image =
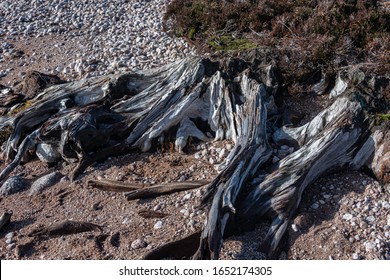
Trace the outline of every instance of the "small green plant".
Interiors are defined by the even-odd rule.
[[[228,51],[245,50],[252,49],[256,47],[257,45],[252,41],[248,39],[242,38],[234,38],[231,36],[217,36],[219,37],[214,37],[210,39],[209,39],[208,43],[214,50],[221,51]]]
[[[190,40],[194,40],[195,39],[196,29],[195,27],[191,27],[188,32],[188,37]]]
[[[19,105],[14,109],[7,114],[11,116],[12,116],[17,114],[22,111],[30,107],[33,103],[32,101],[28,100],[25,101],[25,102]]]
[[[377,114],[376,116],[376,120],[377,124],[379,124],[390,121],[390,113],[386,113],[388,114]]]

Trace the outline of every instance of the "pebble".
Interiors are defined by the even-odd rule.
[[[18,175],[8,178],[5,182],[4,182],[0,189],[0,194],[5,196],[10,195],[15,193],[20,192],[28,188],[29,184],[28,183],[25,179]]]
[[[311,207],[313,209],[318,209],[319,208],[319,204],[316,202],[312,204]]]
[[[370,252],[376,248],[376,246],[374,242],[365,242],[364,244],[366,251],[366,252]]]
[[[224,158],[228,155],[228,151],[224,148],[223,148],[219,151],[218,156],[221,160],[222,159]]]
[[[365,219],[368,224],[373,224],[375,221],[375,217],[373,216],[367,216],[369,217],[365,217],[367,218]]]
[[[349,213],[346,213],[342,216],[344,220],[348,221],[352,219],[353,217],[353,215]]]
[[[134,240],[131,244],[131,248],[134,249],[141,249],[146,247],[147,245],[147,244],[144,240],[140,239],[138,239]]]
[[[162,209],[164,205],[163,203],[160,203],[156,205],[153,209],[154,211],[158,211]]]
[[[232,144],[228,143],[227,145],[226,143],[226,148],[229,152],[230,151],[232,150],[234,146]],[[390,191],[390,186],[389,188],[389,193]]]
[[[7,245],[6,248],[6,249],[10,251],[11,250],[15,248],[16,247],[16,243],[11,243]]]
[[[127,225],[131,223],[131,219],[127,217],[123,219],[125,220],[122,221],[122,225],[123,224]]]
[[[163,222],[161,221],[157,221],[154,225],[154,229],[161,229],[163,226]]]
[[[292,224],[291,226],[294,232],[298,232],[299,230],[297,225],[296,224]]]
[[[10,232],[6,234],[5,237],[6,239],[10,239],[11,240],[14,236],[15,235],[14,232]]]
[[[385,200],[382,204],[382,207],[386,209],[390,209],[390,203],[386,201]]]
[[[190,200],[192,196],[192,193],[187,193],[189,194],[184,195],[182,199],[184,201]]]
[[[13,241],[12,239],[7,239],[5,240],[6,244],[10,244],[14,242]]]
[[[352,257],[354,260],[359,260],[361,258],[359,254],[355,253],[354,254],[353,252]]]
[[[187,226],[191,227],[192,229],[195,225],[195,221],[192,219],[191,218],[187,224]]]
[[[60,172],[56,171],[49,174],[43,176],[38,179],[32,184],[30,192],[30,195],[38,194],[42,192],[44,190],[56,184],[60,181],[63,176]]]

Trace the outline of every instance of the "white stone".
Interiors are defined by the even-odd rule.
[[[299,230],[297,225],[296,224],[292,224],[291,226],[294,232],[298,232]]]
[[[345,213],[342,217],[344,220],[348,221],[352,219],[353,217],[353,215],[349,213]]]
[[[187,193],[189,194],[184,195],[182,199],[184,201],[190,200],[192,196],[192,193]]]
[[[373,224],[375,221],[375,217],[373,216],[367,216],[369,217],[365,217],[367,218],[365,219],[368,224]]]
[[[364,245],[367,252],[370,252],[376,248],[376,247],[375,243],[371,242],[365,242]]]
[[[157,221],[154,225],[154,229],[156,229],[157,230],[162,228],[163,226],[163,222],[161,221]]]
[[[353,252],[352,257],[354,260],[359,260],[360,258],[359,254],[355,253],[354,254]]]
[[[14,236],[14,232],[10,232],[5,235],[5,239],[12,239]]]

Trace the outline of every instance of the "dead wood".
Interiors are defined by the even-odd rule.
[[[245,185],[248,179],[252,177],[260,166],[268,160],[271,154],[271,150],[266,137],[266,123],[267,115],[266,104],[268,97],[265,88],[257,82],[244,75],[242,79],[241,90],[245,96],[246,102],[237,112],[238,120],[236,125],[239,125],[238,132],[239,137],[234,150],[234,156],[228,162],[226,167],[209,186],[203,203],[207,203],[210,199],[211,204],[207,221],[203,230],[199,248],[194,258],[199,259],[218,259],[226,226],[229,220],[236,212],[236,203],[237,197],[241,190]]]
[[[90,231],[98,230],[102,231],[103,230],[101,226],[92,223],[67,220],[65,221],[59,222],[49,226],[32,230],[29,234],[30,237],[38,236],[54,236],[67,235]]]
[[[90,180],[87,182],[88,186],[104,191],[121,192],[128,192],[132,190],[136,190],[144,187],[145,185],[141,184],[139,185],[120,182],[116,181],[101,179],[97,180]]]
[[[11,215],[12,217],[12,212],[5,212],[1,215],[0,220],[0,230],[1,230],[10,223]]]
[[[210,181],[186,181],[186,182],[159,184],[144,188],[135,190],[127,193],[126,192],[125,196],[129,201],[131,200],[140,199],[153,198],[158,196],[165,195],[177,192],[194,189],[207,185]]]
[[[128,200],[154,197],[179,191],[188,190],[209,184],[201,205],[207,212],[208,217],[200,235],[177,241],[156,249],[150,258],[170,257],[178,258],[191,256],[195,259],[218,259],[224,238],[233,230],[249,228],[259,219],[272,219],[271,227],[260,249],[272,258],[277,255],[279,243],[299,204],[304,190],[321,176],[344,169],[357,170],[368,170],[379,180],[386,182],[390,181],[389,140],[388,126],[373,123],[371,115],[388,113],[389,108],[388,101],[383,99],[390,80],[384,77],[379,81],[374,77],[365,77],[363,72],[357,73],[359,80],[335,80],[333,89],[321,88],[322,95],[328,92],[333,104],[317,115],[314,119],[299,127],[293,127],[302,116],[293,110],[275,106],[283,97],[282,81],[275,65],[258,61],[248,63],[238,59],[229,59],[215,62],[197,57],[190,57],[156,69],[112,75],[52,86],[31,99],[31,104],[14,116],[0,117],[0,130],[11,127],[12,131],[6,142],[3,157],[9,164],[0,174],[0,181],[6,178],[19,163],[28,151],[35,151],[40,160],[48,162],[64,161],[78,164],[69,176],[73,180],[90,165],[107,157],[139,150],[144,151],[152,150],[160,143],[173,139],[177,152],[185,152],[188,140],[194,138],[203,141],[232,140],[235,146],[219,169],[220,174],[210,182],[185,182],[145,186],[98,180],[87,182],[91,186],[102,190],[124,192]],[[281,145],[293,146],[293,152],[279,161],[271,160]],[[63,231],[48,227],[33,234],[46,234]],[[96,229],[96,226],[79,226],[87,230]],[[78,226],[68,223],[69,232]],[[182,253],[182,243],[190,249]],[[257,182],[252,184],[254,178],[258,178]]]

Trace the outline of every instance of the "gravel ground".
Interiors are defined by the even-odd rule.
[[[109,1],[103,0],[81,1],[53,0],[7,0],[0,2],[0,62],[2,66],[0,72],[0,77],[8,77],[7,82],[14,81],[23,77],[27,67],[36,69],[46,73],[59,74],[62,78],[70,80],[134,69],[145,69],[171,62],[194,52],[192,48],[182,39],[170,37],[164,30],[162,17],[168,0],[117,0]]]
[[[100,176],[109,179],[140,183],[153,183],[211,179],[216,175],[218,166],[232,147],[230,142],[206,144],[196,144],[184,154],[178,154],[167,147],[154,154],[134,154],[107,160],[88,169],[79,181],[70,184],[66,176],[52,186],[39,187],[39,192],[34,192],[25,185],[35,182],[40,177],[57,170],[66,175],[73,166],[59,165],[51,168],[37,161],[18,167],[12,174],[24,177],[23,185],[16,194],[8,190],[12,184],[7,184],[7,192],[0,197],[0,212],[13,210],[12,223],[0,232],[0,259],[137,259],[151,249],[168,241],[175,240],[201,228],[206,214],[196,208],[202,193],[202,189],[146,200],[127,202],[122,195],[87,189],[86,181]],[[59,75],[63,79],[72,80],[115,72],[149,68],[181,58],[194,52],[193,48],[181,39],[170,37],[163,29],[163,12],[168,0],[61,1],[35,0],[0,0],[0,84],[15,85],[22,80],[28,69]],[[286,237],[280,259],[389,259],[390,235],[390,185],[383,186],[362,172],[337,173],[320,179],[305,192],[301,205]],[[257,249],[269,225],[265,222],[257,225],[254,231],[228,238],[221,253],[221,259],[259,259],[263,257]],[[53,238],[38,239],[27,236],[31,230],[60,221],[65,219],[93,222],[104,226],[103,233],[91,232]],[[277,161],[294,151],[289,146],[282,146],[279,150],[275,150],[273,160]],[[146,219],[138,214],[144,210],[151,210],[168,214],[161,218]],[[311,109],[316,103],[319,111],[323,106],[323,100],[308,100]],[[305,122],[311,118],[311,114],[306,114]],[[0,170],[5,165],[0,163]]]

